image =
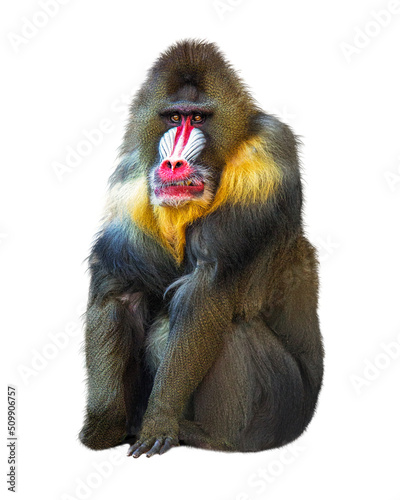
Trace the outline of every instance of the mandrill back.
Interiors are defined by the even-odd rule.
[[[155,63],[133,101],[119,165],[112,176],[104,224],[94,244],[90,258],[91,284],[87,311],[86,358],[88,377],[88,398],[86,416],[80,439],[89,448],[102,449],[129,442],[128,456],[161,454],[178,444],[225,451],[258,451],[283,445],[300,436],[313,416],[323,376],[323,350],[317,313],[318,291],[317,263],[314,249],[304,236],[302,226],[302,195],[296,139],[289,127],[258,108],[246,88],[214,44],[186,39],[170,47]]]

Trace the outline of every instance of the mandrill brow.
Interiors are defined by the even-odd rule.
[[[97,450],[127,444],[129,456],[164,454],[172,447],[185,446],[230,452],[254,452],[282,446],[301,436],[314,415],[323,378],[324,353],[318,318],[318,264],[315,250],[304,234],[302,216],[302,188],[298,156],[298,140],[287,125],[261,110],[215,44],[186,39],[171,46],[157,59],[133,100],[118,165],[110,179],[109,193],[102,227],[96,237],[89,259],[91,279],[86,317],[85,350],[87,374],[87,407],[80,439],[85,446]]]

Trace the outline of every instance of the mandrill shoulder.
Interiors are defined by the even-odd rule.
[[[298,148],[301,142],[288,125],[279,120],[276,116],[261,112],[255,115],[251,121],[250,129],[254,135],[263,138],[268,149],[273,158],[282,168],[297,171],[299,170],[298,165],[299,165]]]
[[[252,117],[249,128],[250,136],[242,142],[226,163],[221,178],[212,206],[206,216],[194,222],[187,230],[187,252],[191,262],[214,262],[222,273],[234,274],[246,269],[259,255],[272,252],[295,241],[302,233],[302,195],[300,173],[297,149],[299,141],[288,126],[275,117],[264,113],[259,113]]]

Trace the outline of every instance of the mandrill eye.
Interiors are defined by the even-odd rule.
[[[170,120],[175,123],[179,123],[181,119],[180,115],[177,113],[175,113],[170,116]]]
[[[192,121],[196,123],[200,123],[204,121],[204,119],[203,115],[199,114],[199,113],[193,115]]]

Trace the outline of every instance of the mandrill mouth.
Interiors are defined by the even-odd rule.
[[[205,185],[203,181],[197,178],[188,178],[175,181],[164,182],[154,187],[154,193],[159,202],[163,202],[167,204],[171,202],[174,204],[185,201],[189,201],[202,195],[204,191]]]

